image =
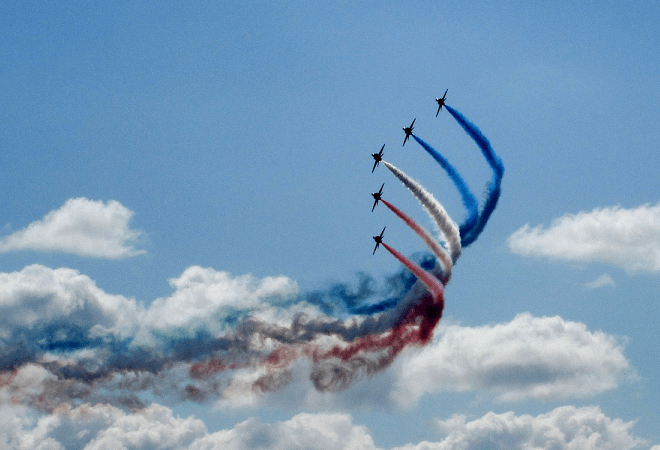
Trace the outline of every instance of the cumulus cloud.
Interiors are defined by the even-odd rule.
[[[180,277],[169,279],[170,284],[174,290],[170,296],[155,299],[148,308],[125,296],[109,294],[97,287],[93,280],[74,269],[64,268],[54,269],[36,264],[24,267],[21,271],[0,274],[0,338],[9,336],[22,329],[45,328],[52,324],[67,324],[77,326],[82,332],[96,335],[111,333],[119,338],[143,336],[156,331],[179,329],[193,332],[197,329],[214,330],[231,314],[238,312],[254,314],[293,297],[298,293],[298,286],[292,279],[283,276],[258,278],[251,275],[234,276],[227,272],[196,266],[188,267]]]
[[[609,274],[604,274],[592,281],[585,284],[585,287],[592,289],[596,289],[606,287],[614,287],[616,284]]]
[[[9,450],[38,449],[66,449],[97,450],[115,448],[179,450],[245,450],[257,448],[280,450],[338,450],[342,449],[365,450],[378,450],[367,428],[353,423],[350,415],[326,413],[294,415],[290,420],[268,423],[252,418],[238,424],[232,428],[209,433],[202,421],[192,417],[183,418],[175,417],[169,408],[157,404],[129,413],[112,406],[99,404],[93,406],[86,404],[74,408],[64,404],[47,416],[43,416],[34,423],[20,407],[0,407],[0,444]],[[629,450],[644,442],[629,431],[635,423],[607,417],[598,407],[581,407],[565,406],[537,416],[517,415],[512,412],[500,414],[491,412],[470,422],[464,415],[455,415],[446,420],[435,419],[434,426],[444,437],[436,442],[411,443],[391,450],[468,450],[505,448],[509,450]]]
[[[264,401],[291,406],[329,404],[368,404],[375,407],[412,406],[426,393],[441,391],[489,391],[502,401],[590,396],[616,387],[631,368],[620,343],[610,335],[558,317],[536,317],[520,313],[510,322],[476,327],[442,324],[431,344],[406,353],[384,375],[371,377],[343,393],[331,396],[316,392],[309,379],[310,361],[304,361],[279,372],[275,359],[271,368],[246,364],[251,356],[268,354],[274,350],[271,340],[254,335],[253,342],[236,346],[232,336],[251,336],[249,328],[233,329],[248,314],[271,324],[291,324],[301,311],[309,315],[321,313],[308,305],[288,301],[297,295],[297,284],[286,277],[237,276],[194,265],[170,281],[174,292],[146,307],[129,298],[104,292],[88,277],[68,268],[53,269],[34,264],[16,272],[0,274],[0,377],[0,395],[13,395],[0,401],[38,402],[36,407],[49,411],[63,401],[75,404],[94,401],[135,406],[142,405],[136,395],[145,392],[200,401],[207,399],[238,403],[235,407],[259,407]],[[279,388],[289,383],[295,392],[254,393],[253,384],[264,376]],[[226,370],[233,361],[238,362],[234,369]],[[202,376],[207,372],[222,378]]]
[[[463,327],[456,325],[446,325],[440,328],[432,344],[405,357],[397,367],[399,372],[391,395],[395,402],[406,407],[414,405],[421,396],[428,392],[481,390],[495,393],[499,401],[517,401],[525,399],[552,399],[572,397],[586,397],[614,388],[631,369],[621,346],[614,337],[599,331],[589,331],[583,323],[566,321],[559,317],[535,317],[526,312],[516,316],[511,322],[477,327]]]
[[[53,269],[35,264],[13,273],[0,273],[0,398],[0,402],[21,401],[49,411],[63,401],[77,403],[94,401],[135,406],[142,405],[136,394],[147,391],[167,396],[192,396],[200,401],[209,395],[218,395],[223,385],[198,380],[205,393],[189,394],[189,364],[206,360],[226,348],[234,348],[232,357],[245,362],[257,352],[259,345],[266,347],[271,344],[257,342],[249,350],[232,338],[233,329],[240,318],[249,314],[254,316],[285,316],[289,320],[309,306],[281,307],[298,292],[296,283],[285,277],[267,277],[259,279],[250,275],[237,276],[197,266],[189,267],[180,277],[169,280],[174,290],[170,296],[157,299],[148,307],[122,295],[111,295],[96,286],[93,280],[75,270],[66,268]],[[277,317],[269,322],[277,323]]]
[[[199,266],[191,266],[184,271],[180,277],[169,279],[170,286],[175,290],[171,296],[154,300],[150,306],[145,319],[145,325],[153,329],[180,328],[192,328],[196,325],[203,325],[210,329],[214,323],[220,326],[229,315],[241,312],[254,312],[272,303],[280,303],[297,295],[299,286],[286,276],[258,278],[251,275],[233,276],[229,273]]]
[[[325,450],[340,450],[345,449],[368,450],[376,450],[374,443],[366,427],[352,424],[351,416],[347,414],[315,414],[303,413],[295,416],[288,421],[271,424],[265,424],[254,418],[249,419],[236,425],[232,430],[225,430],[208,435],[192,445],[189,450],[216,449],[238,450],[260,448],[278,450],[314,449]]]
[[[134,413],[130,414],[112,406],[100,404],[93,406],[85,404],[73,409],[64,403],[50,415],[41,417],[34,428],[24,427],[7,433],[13,442],[19,443],[11,449],[50,449],[57,450],[72,449],[91,450],[114,449],[170,449],[175,450],[191,448],[191,444],[208,433],[206,428],[200,420],[193,418],[175,418],[169,408],[155,404]]]
[[[519,450],[537,449],[568,450],[629,450],[644,442],[628,433],[634,422],[624,422],[619,419],[612,419],[604,415],[598,407],[588,407],[578,408],[571,406],[565,406],[537,416],[523,415],[517,416],[512,412],[497,414],[491,412],[469,423],[464,415],[455,415],[447,420],[436,420],[436,428],[446,436],[441,442],[425,442],[415,445],[407,445],[397,450],[467,450],[496,449]]]
[[[134,334],[138,326],[140,308],[133,299],[129,299],[119,295],[111,295],[98,288],[93,280],[75,270],[67,268],[53,269],[36,264],[27,266],[20,271],[8,273],[0,273],[0,338],[7,338],[19,331],[32,329],[36,326],[46,328],[51,324],[67,323],[87,332],[103,333],[113,333],[119,336]]]
[[[377,450],[366,427],[352,424],[351,416],[343,414],[299,414],[287,421],[268,424],[252,418],[238,424],[232,429],[209,433],[202,421],[192,417],[184,418],[175,417],[170,409],[156,403],[131,414],[112,406],[99,404],[93,406],[85,404],[75,408],[63,405],[47,416],[41,417],[34,427],[30,427],[29,419],[15,414],[13,420],[0,420],[0,443],[6,444],[8,450],[39,449],[70,449],[93,450],[129,448],[133,449],[210,450],[216,449],[233,450],[264,448],[279,450],[311,449],[328,450],[354,449]],[[5,407],[0,412],[0,419],[18,411]]]
[[[597,208],[590,212],[581,212],[575,215],[569,214],[553,221],[550,227],[546,229],[541,225],[532,228],[527,224],[515,232],[508,238],[507,243],[512,252],[525,256],[540,256],[569,261],[605,263],[620,267],[630,272],[641,271],[660,273],[660,205],[652,206],[647,205],[632,209],[626,209],[618,207]]]
[[[116,201],[111,200],[106,203],[85,198],[68,199],[61,208],[50,212],[43,218],[30,224],[24,229],[0,239],[0,252],[6,252],[23,250],[52,251],[76,254],[80,256],[117,259],[145,253],[144,250],[135,249],[132,245],[142,234],[142,231],[129,229],[129,222],[134,213]]]

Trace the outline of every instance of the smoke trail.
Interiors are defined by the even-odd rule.
[[[454,265],[461,254],[461,240],[459,230],[456,224],[449,216],[442,205],[428,192],[418,183],[412,179],[399,169],[386,161],[382,161],[389,170],[409,189],[422,205],[435,222],[447,243],[449,252]]]
[[[145,329],[141,332],[153,336],[149,344],[136,340],[136,335],[121,337],[111,333],[94,331],[97,327],[82,326],[63,320],[19,330],[9,336],[0,336],[0,401],[22,402],[44,411],[50,411],[62,402],[73,404],[100,402],[130,408],[143,407],[139,394],[145,392],[174,401],[186,400],[200,402],[220,397],[227,388],[236,391],[235,380],[248,379],[245,395],[279,389],[292,380],[291,365],[300,358],[311,358],[311,348],[321,352],[329,345],[361,345],[366,349],[350,361],[354,377],[360,372],[370,373],[386,366],[394,353],[386,348],[364,347],[369,335],[381,336],[401,327],[416,324],[411,318],[419,316],[419,304],[424,302],[426,287],[407,271],[390,278],[392,308],[374,316],[334,320],[304,302],[280,303],[256,310],[246,316],[225,316],[228,329],[216,334],[201,327],[190,336],[190,331],[183,329],[164,331]],[[322,368],[331,363],[327,357],[316,361],[310,376],[322,376]],[[25,377],[38,379],[26,390]],[[400,345],[401,339],[392,344]]]
[[[405,222],[428,246],[436,257],[441,261],[444,274],[442,281],[445,286],[450,278],[453,264],[444,250],[435,240],[426,229],[417,224],[414,220],[390,203],[383,199],[381,200],[388,208]]]
[[[442,284],[418,265],[387,244],[381,244],[418,278],[425,288],[423,293],[418,294],[418,300],[402,322],[395,324],[389,332],[381,335],[370,334],[362,337],[348,346],[335,346],[328,350],[322,350],[317,347],[308,347],[305,351],[308,356],[317,364],[309,376],[318,391],[337,391],[346,387],[361,374],[370,375],[388,367],[402,350],[410,345],[422,346],[429,342],[436,325],[441,319],[444,306],[444,288]],[[374,353],[383,352],[369,358],[365,353]]]
[[[388,245],[383,243],[384,247],[413,273],[431,294],[430,298],[425,296],[415,303],[408,320],[408,324],[414,324],[418,325],[415,344],[422,345],[428,343],[432,335],[433,330],[441,318],[444,307],[444,286],[436,278],[432,276],[412,261]],[[421,318],[421,322],[417,323],[417,318]]]
[[[434,303],[439,309],[436,314],[433,314],[434,326],[440,320],[444,306],[444,286],[435,278],[430,275],[418,265],[411,260],[388,245],[384,243],[382,244],[388,251],[411,271],[426,287],[430,292],[433,298]]]
[[[502,161],[495,153],[490,143],[477,126],[472,123],[459,112],[447,105],[445,105],[447,109],[457,122],[461,125],[464,130],[475,142],[479,147],[490,166],[493,172],[493,177],[487,191],[484,205],[473,228],[464,236],[462,236],[462,243],[463,247],[467,247],[479,237],[496,206],[501,192],[501,181],[504,171],[504,167]]]
[[[501,180],[504,172],[504,167],[502,161],[495,153],[490,143],[477,126],[472,123],[464,116],[459,112],[448,105],[445,105],[448,111],[478,145],[492,169]]]
[[[457,188],[461,196],[464,205],[468,212],[468,216],[465,221],[460,227],[461,241],[465,235],[469,234],[472,229],[475,225],[478,219],[478,202],[475,196],[471,191],[466,183],[456,169],[443,156],[427,143],[413,134],[413,138],[439,163],[449,176]]]
[[[134,409],[144,406],[140,395],[199,402],[222,396],[226,393],[257,394],[282,388],[293,380],[295,372],[309,368],[304,365],[293,367],[300,360],[311,362],[310,378],[317,389],[328,391],[343,389],[361,376],[375,373],[389,366],[404,348],[428,344],[437,323],[441,320],[444,304],[444,286],[461,252],[461,238],[474,242],[498,202],[503,167],[484,136],[459,113],[459,122],[481,148],[495,173],[482,213],[477,216],[473,229],[464,236],[439,202],[420,185],[394,166],[383,161],[390,171],[413,193],[433,219],[447,244],[448,256],[429,233],[402,212],[384,200],[385,205],[405,221],[430,247],[440,263],[431,258],[419,265],[387,245],[382,245],[408,269],[391,278],[385,290],[373,289],[370,277],[363,276],[355,292],[340,283],[327,294],[301,296],[295,299],[277,294],[279,285],[265,290],[274,296],[262,301],[256,295],[249,307],[222,305],[228,310],[210,309],[212,317],[196,317],[162,325],[155,322],[165,317],[155,309],[146,309],[126,299],[112,298],[95,287],[85,290],[61,289],[62,297],[80,310],[76,315],[65,311],[45,321],[14,321],[19,325],[0,330],[0,402],[24,403],[48,412],[61,403],[106,403]],[[101,296],[108,303],[132,306],[132,312],[98,301]],[[385,300],[372,304],[366,303],[374,295],[384,295]],[[50,304],[40,297],[35,299],[28,296],[28,302]],[[203,286],[189,295],[208,295]],[[204,300],[186,295],[179,298]],[[46,298],[49,292],[34,294]],[[123,327],[124,316],[131,323]]]

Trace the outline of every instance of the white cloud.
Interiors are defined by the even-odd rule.
[[[614,287],[616,284],[609,274],[604,274],[592,281],[585,284],[585,287],[592,289],[596,289],[604,287]]]
[[[129,229],[128,224],[134,213],[116,201],[111,200],[105,203],[84,198],[69,199],[60,209],[49,212],[44,218],[30,224],[24,229],[0,239],[0,252],[6,252],[22,250],[55,251],[75,254],[81,256],[104,258],[122,258],[145,253],[145,251],[133,248],[131,244],[142,235],[142,231]]]
[[[20,328],[28,329],[37,324],[45,329],[49,323],[59,323],[63,322],[81,327],[94,333],[113,333],[121,337],[148,337],[153,330],[183,329],[193,333],[200,327],[210,330],[215,330],[223,325],[223,319],[234,311],[254,314],[259,311],[269,311],[275,305],[293,297],[298,293],[298,286],[292,279],[283,276],[258,278],[251,275],[236,276],[209,268],[192,266],[185,270],[180,277],[168,280],[175,290],[170,296],[156,299],[147,308],[124,296],[109,294],[97,287],[94,281],[76,270],[67,268],[53,269],[37,264],[24,267],[20,272],[0,273],[0,338]],[[290,320],[294,313],[283,307],[283,313]]]
[[[171,296],[154,300],[150,306],[145,319],[145,325],[151,329],[184,328],[193,328],[197,325],[203,324],[212,329],[223,326],[222,319],[237,311],[249,311],[254,312],[271,301],[275,303],[294,297],[298,292],[298,285],[286,276],[258,278],[251,275],[233,276],[229,273],[192,265],[184,271],[180,277],[170,279],[169,284],[176,290]],[[210,326],[217,323],[216,327]]]
[[[553,221],[551,226],[546,229],[540,225],[532,228],[527,224],[512,234],[507,241],[509,247],[513,252],[526,256],[543,256],[556,259],[571,261],[606,263],[621,267],[630,272],[639,271],[660,272],[660,205],[652,206],[644,205],[634,209],[625,209],[618,207],[595,209],[590,212],[581,212],[575,215],[569,214]]]
[[[396,381],[391,395],[395,402],[403,406],[413,406],[424,393],[440,391],[461,391],[482,390],[496,393],[499,401],[517,401],[530,398],[541,399],[552,399],[572,397],[586,397],[614,388],[630,369],[622,348],[615,338],[600,331],[590,332],[583,323],[566,321],[559,317],[534,317],[527,313],[517,315],[510,323],[471,327],[463,327],[456,325],[441,325],[434,342],[421,350],[407,353],[397,365]]]
[[[62,321],[88,330],[93,329],[98,332],[113,332],[119,335],[125,335],[134,333],[138,324],[139,308],[135,301],[119,295],[111,295],[98,288],[93,280],[75,270],[66,268],[53,269],[36,264],[27,266],[18,272],[0,273],[0,337],[8,335],[19,328],[28,329],[37,324],[41,326]]]
[[[295,416],[288,421],[271,424],[265,424],[253,418],[238,424],[232,430],[226,430],[211,434],[193,444],[189,450],[223,449],[230,450],[244,450],[259,448],[278,450],[314,449],[323,450],[340,450],[344,449],[365,450],[376,450],[375,444],[366,427],[353,425],[350,415],[344,414],[313,414],[303,413]]]
[[[160,405],[154,404],[134,414],[128,414],[121,410],[112,406],[100,404],[93,406],[85,404],[73,409],[64,403],[51,414],[40,418],[33,429],[16,430],[14,440],[20,442],[16,449],[72,449],[91,450],[114,449],[169,449],[173,450],[186,449],[196,440],[207,434],[205,425],[199,420],[191,417],[182,419],[174,417],[170,409]]]
[[[629,450],[644,442],[628,433],[634,422],[624,422],[619,419],[612,419],[604,415],[598,407],[588,407],[578,408],[571,406],[564,406],[534,417],[527,415],[516,416],[513,412],[498,414],[491,412],[476,420],[466,423],[466,416],[456,415],[445,421],[437,420],[435,425],[446,437],[440,442],[425,442],[415,445],[409,444],[397,450],[470,450],[493,449],[522,450]]]
[[[377,450],[365,426],[354,426],[350,416],[345,414],[299,414],[287,421],[266,424],[252,417],[230,429],[209,434],[203,422],[193,417],[183,418],[175,417],[169,408],[155,404],[134,413],[127,413],[113,406],[98,404],[94,406],[85,404],[73,409],[64,403],[51,414],[41,417],[33,428],[23,411],[10,407],[0,407],[0,443],[9,450],[38,449],[96,450],[113,449],[212,450],[216,449],[231,450],[262,448],[287,450],[304,449],[334,450],[347,449]]]
[[[134,449],[193,450],[245,450],[259,448],[279,450],[299,449],[314,450],[378,450],[367,428],[353,423],[350,414],[301,413],[285,421],[268,423],[252,418],[237,424],[233,428],[209,433],[202,421],[193,417],[175,417],[171,409],[157,404],[129,413],[109,405],[82,405],[73,409],[64,403],[49,415],[32,420],[23,408],[14,406],[0,406],[0,445],[9,450],[43,449],[68,450]],[[490,412],[470,422],[464,415],[454,415],[446,420],[435,419],[434,426],[444,437],[436,442],[411,443],[391,450],[475,450],[479,449],[536,450],[629,450],[645,442],[630,433],[633,423],[607,417],[598,407],[581,407],[565,406],[537,416]]]
[[[529,398],[545,399],[549,398],[586,397],[616,387],[623,377],[632,371],[620,345],[615,338],[602,332],[589,331],[584,324],[566,321],[559,317],[534,317],[529,314],[521,314],[508,323],[471,327],[442,323],[433,342],[426,347],[407,351],[384,373],[356,384],[345,392],[331,395],[315,392],[309,378],[309,368],[305,360],[292,367],[294,396],[286,389],[254,399],[248,396],[237,399],[222,395],[222,402],[238,402],[234,407],[257,407],[262,404],[297,406],[340,405],[355,407],[355,402],[372,407],[411,406],[427,393],[442,391],[484,391],[494,393],[500,401],[513,401]],[[201,329],[220,334],[227,308],[241,314],[250,313],[271,323],[289,323],[302,306],[283,307],[279,304],[297,292],[297,284],[285,277],[268,277],[260,279],[248,275],[235,277],[227,273],[194,266],[170,281],[175,290],[171,296],[155,300],[148,309],[131,298],[105,293],[88,277],[68,268],[52,269],[38,265],[30,265],[18,272],[0,274],[0,338],[9,339],[23,335],[32,342],[67,346],[71,351],[64,353],[45,353],[38,357],[41,362],[69,357],[71,364],[97,362],[103,368],[110,348],[78,348],[75,343],[99,336],[133,339],[133,345],[157,345],[159,337],[174,336],[178,338]],[[10,346],[6,358],[36,362],[30,348],[19,349]],[[230,374],[241,382],[240,370]]]

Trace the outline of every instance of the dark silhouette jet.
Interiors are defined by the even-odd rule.
[[[376,206],[381,199],[382,191],[383,191],[384,183],[383,183],[379,191],[371,194],[374,199],[374,204],[372,208],[372,212],[373,212]]]
[[[439,106],[436,116],[437,117],[440,111],[445,104],[445,101],[448,89],[447,89],[444,94],[442,98],[436,98],[436,102],[437,102]]]
[[[416,119],[416,117],[411,124],[410,127],[404,127],[403,130],[405,133],[405,138],[403,144],[404,145],[409,137],[412,135],[413,126]]]
[[[371,155],[374,159],[375,160],[374,165],[372,169],[372,173],[373,173],[375,169],[382,160],[383,153],[385,144],[384,143],[381,149],[378,153],[372,153]]]
[[[380,234],[381,235],[373,236],[373,238],[376,243],[376,245],[372,254],[375,254],[375,252],[378,248],[379,246],[382,242],[382,240],[384,233],[386,227],[385,226]]]

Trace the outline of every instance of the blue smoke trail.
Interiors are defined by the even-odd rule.
[[[352,315],[371,315],[395,308],[407,292],[418,279],[404,267],[395,274],[387,278],[383,289],[373,289],[374,279],[369,275],[362,272],[358,274],[359,279],[356,287],[343,283],[335,283],[330,288],[305,294],[298,299],[317,306],[324,314],[337,317]],[[414,254],[412,259],[425,270],[430,271],[436,268],[436,260],[431,253]],[[386,299],[373,302],[379,297]]]
[[[459,226],[462,247],[467,246],[464,242],[464,237],[470,234],[478,219],[478,201],[456,169],[443,156],[427,143],[413,134],[413,138],[440,164],[447,173],[459,191],[464,205],[468,211],[468,216],[463,224]]]
[[[467,134],[472,138],[479,147],[490,166],[493,171],[493,177],[487,191],[484,205],[475,225],[464,237],[461,233],[463,247],[467,247],[477,239],[481,233],[495,208],[501,193],[501,181],[504,171],[504,167],[502,161],[495,153],[490,143],[477,126],[472,123],[463,115],[448,105],[444,105],[454,118],[462,127]]]

